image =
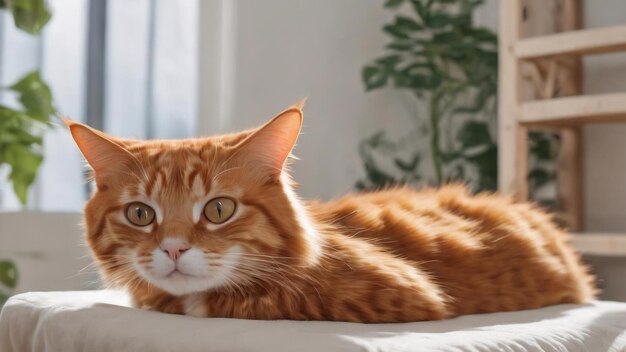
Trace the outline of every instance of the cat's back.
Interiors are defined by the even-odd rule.
[[[559,303],[578,303],[590,299],[594,293],[591,276],[567,241],[567,235],[554,224],[549,216],[533,205],[513,202],[510,198],[489,194],[470,195],[463,186],[447,186],[440,189],[416,190],[408,188],[397,188],[375,192],[349,195],[327,203],[313,203],[310,207],[318,220],[331,224],[344,235],[369,241],[402,259],[409,261],[430,273],[453,299],[457,314],[524,309]]]
[[[497,232],[510,227],[514,233],[528,226],[549,226],[555,229],[549,217],[529,204],[515,203],[509,198],[486,193],[471,196],[464,187],[459,185],[451,185],[436,189],[431,188],[419,190],[408,187],[398,187],[377,191],[351,194],[325,203],[311,203],[312,212],[321,221],[331,223],[348,232],[352,229],[359,229],[361,233],[368,233],[374,237],[381,235],[419,237],[428,241],[441,242],[445,238],[467,244],[457,249],[481,249],[491,236],[498,236]],[[426,250],[436,252],[436,248],[431,248]]]

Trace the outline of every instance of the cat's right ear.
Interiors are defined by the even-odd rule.
[[[124,148],[120,142],[102,132],[77,122],[67,119],[63,119],[64,124],[68,127],[73,138],[81,152],[94,171],[97,179],[105,176],[110,172],[115,172],[120,166],[133,159],[132,155]]]

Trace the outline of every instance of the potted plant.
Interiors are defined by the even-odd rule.
[[[490,30],[476,25],[473,21],[473,12],[483,4],[483,0],[386,0],[384,7],[396,13],[394,20],[382,28],[392,41],[385,47],[385,54],[365,66],[361,73],[367,92],[391,86],[397,89],[408,90],[427,108],[427,113],[416,117],[416,132],[399,140],[393,140],[382,131],[364,140],[359,149],[367,176],[356,183],[358,189],[378,188],[399,183],[438,185],[453,181],[465,183],[475,191],[497,189],[497,108],[498,54],[496,34]],[[557,154],[553,135],[534,132],[531,136],[531,171],[529,175],[532,193],[554,180],[552,161]],[[417,144],[422,139],[428,143]]]

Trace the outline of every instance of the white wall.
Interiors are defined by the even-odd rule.
[[[585,226],[588,231],[600,232],[602,231],[624,233],[626,229],[626,157],[626,124],[621,124],[587,126],[584,130],[584,148]],[[626,54],[619,53],[584,58],[585,71],[584,89],[587,94],[617,91],[626,91]],[[626,300],[626,282],[623,278],[626,270],[626,258],[588,258],[588,261],[600,279],[600,285],[603,290],[602,297],[606,299],[619,300]],[[584,26],[590,28],[621,24],[626,23],[626,3],[622,0],[586,0],[584,8]]]
[[[302,97],[309,96],[305,111],[304,129],[294,154],[301,159],[294,164],[294,177],[301,185],[301,194],[307,197],[329,198],[349,191],[363,172],[356,148],[361,139],[382,128],[394,130],[398,132],[413,128],[414,99],[405,93],[387,90],[365,93],[360,74],[363,65],[380,55],[387,40],[380,28],[393,17],[390,12],[382,10],[382,2],[357,0],[264,0],[239,0],[226,3],[226,8],[208,4],[203,11],[206,42],[200,44],[203,56],[201,63],[209,62],[220,67],[200,67],[204,74],[204,91],[200,100],[204,102],[201,117],[202,132],[209,134],[244,129],[259,125]],[[221,36],[210,31],[223,31]]]
[[[391,136],[404,137],[417,129],[414,115],[424,113],[425,106],[421,105],[408,92],[385,89],[366,93],[361,80],[361,70],[364,65],[383,54],[383,48],[390,40],[382,31],[382,26],[395,18],[393,12],[383,9],[383,1],[343,0],[263,0],[221,0],[201,3],[202,28],[200,48],[201,100],[199,125],[201,134],[211,134],[244,129],[259,125],[294,102],[305,96],[309,98],[305,110],[305,125],[295,153],[301,160],[294,164],[294,178],[301,184],[300,192],[304,197],[328,199],[352,190],[356,181],[364,175],[357,148],[362,139],[381,129],[388,131]],[[479,11],[477,21],[495,29],[498,13],[490,10],[497,0],[487,0],[488,6]]]
[[[626,152],[626,124],[612,124],[608,125],[598,125],[586,127],[584,131],[584,156],[585,178],[584,184],[586,201],[585,206],[586,216],[585,220],[587,229],[594,231],[626,232]],[[617,91],[626,91],[626,54],[613,54],[585,58],[585,74],[584,85],[585,93],[599,93]],[[585,4],[584,9],[585,13],[584,18],[585,27],[599,27],[626,23],[626,2],[622,0],[588,0]]]

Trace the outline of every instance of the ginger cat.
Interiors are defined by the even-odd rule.
[[[462,186],[448,186],[438,190],[416,191],[406,187],[348,196],[326,203],[300,201],[284,168],[302,126],[302,105],[296,104],[257,129],[229,135],[195,139],[142,141],[115,138],[76,122],[66,121],[76,142],[94,172],[97,189],[84,208],[88,241],[106,283],[127,289],[139,308],[196,316],[265,319],[324,320],[372,323],[436,320],[467,314],[528,309],[563,303],[581,303],[594,298],[593,279],[570,245],[566,234],[552,223],[550,217],[531,204],[516,204],[508,198],[487,194],[469,195]]]

